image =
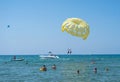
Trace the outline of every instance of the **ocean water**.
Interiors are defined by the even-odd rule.
[[[104,55],[76,55],[72,54],[74,55],[57,55],[61,58],[57,59],[41,59],[40,60],[39,55],[18,55],[15,57],[19,58],[23,58],[26,60],[22,61],[11,61],[11,57],[12,59],[13,55],[0,55],[0,82],[120,82],[120,55],[108,55],[110,54]],[[40,71],[40,67],[41,67],[46,64],[47,70],[46,72]],[[56,70],[52,70],[51,67],[54,63],[55,64],[57,68]],[[95,68],[97,68],[97,72],[95,74],[94,69]],[[80,72],[78,75],[77,70],[81,71]],[[106,70],[107,69],[109,70]]]

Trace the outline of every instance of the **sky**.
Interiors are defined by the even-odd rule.
[[[56,54],[66,54],[68,48],[72,49],[73,54],[120,54],[120,0],[0,0],[0,55],[8,55],[35,54],[41,54],[48,53],[48,51],[51,51]],[[90,27],[90,33],[87,39],[85,41],[81,38],[76,37],[69,34],[61,31],[61,27],[62,23],[68,18],[78,18],[82,19],[88,23]],[[6,26],[10,25],[10,27],[9,28]]]

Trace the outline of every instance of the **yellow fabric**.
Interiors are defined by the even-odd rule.
[[[89,26],[86,22],[81,19],[77,18],[68,18],[68,19],[64,21],[62,25],[62,29],[61,29],[63,33],[65,31],[70,34],[74,36],[80,37],[83,38],[84,41],[88,36],[90,31]]]

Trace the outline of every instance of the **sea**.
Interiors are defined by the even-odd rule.
[[[59,58],[57,59],[42,59],[38,56],[40,55],[16,55],[16,58],[24,58],[24,60],[22,61],[14,61],[10,59],[12,59],[14,55],[0,55],[0,82],[120,82],[120,54],[98,54],[88,55],[74,54],[70,55],[64,54],[58,54]],[[47,69],[47,71],[41,71],[40,68],[44,65],[45,65]],[[56,66],[56,70],[54,70],[51,68],[53,65],[54,63]]]

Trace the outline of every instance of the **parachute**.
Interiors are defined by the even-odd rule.
[[[62,32],[66,31],[68,33],[74,36],[80,37],[84,40],[87,39],[87,38],[89,34],[89,26],[86,22],[81,19],[77,18],[69,18],[63,22],[62,27]]]

